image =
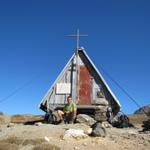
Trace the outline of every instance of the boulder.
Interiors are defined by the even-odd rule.
[[[106,131],[104,127],[101,126],[103,125],[99,122],[97,122],[90,127],[92,127],[92,131],[91,136],[98,137],[105,137],[106,135]]]
[[[82,129],[69,129],[67,130],[66,130],[64,135],[63,138],[64,140],[69,138],[82,139],[87,138],[88,137],[87,133],[86,135]]]
[[[91,117],[89,115],[83,114],[79,114],[78,116],[77,114],[76,122],[79,123],[83,123],[89,126],[93,125],[96,121]]]
[[[97,122],[98,121],[102,122],[107,120],[107,114],[106,116],[108,106],[98,105],[97,105],[95,109],[95,114],[94,118]]]
[[[96,115],[95,118],[96,121],[102,122],[107,121],[107,118],[103,116]]]
[[[94,120],[95,118],[95,120],[100,122],[107,121],[107,119],[106,112],[95,112]]]

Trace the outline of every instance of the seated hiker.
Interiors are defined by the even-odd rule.
[[[77,109],[76,105],[73,101],[71,96],[68,96],[67,99],[67,104],[65,104],[63,111],[59,110],[58,109],[58,114],[62,122],[63,119],[65,123],[73,123],[76,117],[76,113]]]

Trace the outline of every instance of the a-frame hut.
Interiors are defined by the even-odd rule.
[[[66,99],[68,95],[71,95],[73,99],[77,105],[78,111],[78,113],[91,113],[95,114],[95,118],[97,116],[102,119],[96,119],[99,120],[105,120],[106,116],[106,111],[108,106],[112,108],[112,111],[114,115],[118,113],[120,109],[120,104],[119,102],[100,73],[89,57],[84,49],[85,48],[77,48],[77,49],[64,68],[43,99],[39,105],[39,108],[46,112],[51,112],[52,109],[62,109],[65,103],[66,103]]]

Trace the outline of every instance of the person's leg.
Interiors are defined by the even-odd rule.
[[[72,113],[65,113],[64,118],[65,123],[68,123],[69,124],[74,122]]]
[[[74,124],[73,123],[75,122],[77,113],[75,112],[77,111],[71,113],[70,123]]]
[[[70,121],[69,117],[69,114],[71,113],[65,113],[64,116],[64,120],[65,124],[69,124],[69,119]]]
[[[64,112],[60,110],[56,111],[58,112],[58,117],[59,115],[61,122],[63,120]]]

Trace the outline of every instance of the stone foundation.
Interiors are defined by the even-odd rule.
[[[107,119],[107,109],[109,105],[108,106],[108,101],[104,98],[100,98],[96,101],[98,102],[96,106],[95,107],[95,112],[94,119],[97,121],[102,122],[107,121],[108,117]]]

